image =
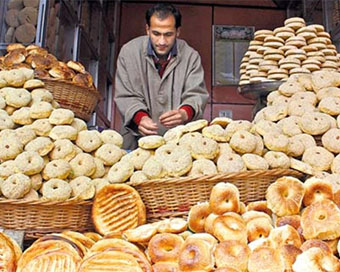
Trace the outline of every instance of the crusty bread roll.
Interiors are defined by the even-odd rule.
[[[332,250],[331,249],[326,242],[323,241],[319,239],[309,239],[311,240],[307,240],[301,245],[300,249],[303,251],[305,251],[311,248],[315,247],[320,248],[331,254],[333,254]]]
[[[214,186],[211,192],[209,201],[210,207],[213,213],[218,214],[222,214],[226,212],[238,212],[240,208],[240,204],[239,193],[238,188],[234,185],[230,183],[228,183],[220,182]]]
[[[67,80],[71,80],[75,75],[75,73],[70,68],[66,67],[58,66],[54,66],[49,70],[49,74],[53,77],[59,79]]]
[[[325,199],[333,200],[333,192],[332,185],[329,181],[313,177],[311,177],[304,182],[305,192],[305,194],[303,200],[303,205],[308,206],[315,202]]]
[[[177,262],[179,257],[180,251],[184,243],[183,238],[178,235],[174,234],[166,233],[160,233],[162,234],[157,234],[150,239],[148,246],[148,253],[152,262],[152,263],[163,262]]]
[[[93,79],[90,73],[86,72],[82,73],[79,73],[74,76],[72,80],[72,82],[78,85],[88,87],[92,87],[93,83]]]
[[[216,218],[213,223],[213,233],[214,235],[220,242],[230,240],[238,240],[245,243],[247,242],[247,235],[246,224],[244,220],[241,216],[236,213],[230,212],[222,214]]]
[[[96,194],[92,210],[92,214],[93,222],[97,231],[101,234],[106,234],[113,231],[123,231],[132,228],[134,228],[145,223],[146,219],[146,214],[145,207],[137,191],[133,188],[125,184],[111,184],[104,187]],[[108,216],[108,211],[115,210],[116,212],[112,215]]]
[[[338,259],[333,255],[325,251],[320,248],[313,247],[305,251],[301,254],[297,256],[295,263],[293,265],[293,272],[304,272],[309,271],[307,272],[330,271],[340,271],[340,263]]]
[[[217,246],[214,252],[215,259],[216,265],[219,268],[223,267],[228,266],[232,267],[240,271],[247,271],[248,259],[250,254],[250,250],[247,244],[234,240],[232,241],[225,241],[217,245]]]
[[[213,213],[212,213],[208,215],[206,219],[204,224],[204,228],[205,232],[209,234],[213,234],[213,224],[215,220],[215,219],[219,216]]]
[[[296,260],[297,256],[301,254],[302,252],[302,250],[295,246],[293,245],[288,244],[281,246],[279,249],[280,254],[283,261],[284,265],[285,272],[293,271],[292,268],[293,265]]]
[[[277,180],[268,187],[266,195],[267,203],[268,208],[272,210],[276,215],[281,216],[289,215],[298,214],[300,210],[305,190],[302,182],[296,178],[285,176],[287,177],[282,177]]]
[[[26,49],[26,48],[23,44],[19,43],[11,43],[13,44],[9,44],[6,48],[7,52],[14,51],[12,50],[19,49]]]
[[[321,200],[323,201],[316,202],[305,208],[302,213],[301,220],[301,225],[305,239],[311,239],[332,240],[340,237],[340,211],[334,202],[327,199]]]
[[[272,212],[267,206],[267,201],[263,200],[261,201],[256,201],[248,203],[248,205],[246,207],[246,211],[251,211],[251,210],[263,212],[267,213],[270,216],[272,216]]]
[[[269,237],[268,237],[272,244],[274,248],[279,248],[284,245],[289,244],[293,245],[299,248],[300,248],[301,244],[301,241],[300,236],[296,229],[289,225],[283,225],[285,226],[278,227],[273,229],[270,233]]]
[[[264,218],[256,218],[247,223],[247,227],[246,225],[247,230],[247,234],[248,242],[252,242],[253,241],[261,238],[268,237],[271,232],[273,228],[272,224],[266,219]]]
[[[179,262],[178,260],[180,271],[184,272],[189,271],[209,271],[213,270],[214,266],[214,260],[211,247],[206,241],[197,239],[193,239],[185,242],[180,251],[179,258]]]
[[[204,232],[204,224],[206,219],[211,212],[210,205],[209,207],[209,202],[203,202],[205,203],[200,203],[192,207],[191,208],[188,215],[188,225],[190,229],[191,230],[195,232]]]
[[[248,271],[251,272],[267,271],[274,272],[283,272],[284,270],[284,264],[279,252],[279,251],[271,247],[268,247],[262,246],[257,248],[252,251],[249,257],[248,267]]]
[[[68,61],[66,65],[68,65],[66,66],[80,73],[85,73],[85,69],[83,65],[79,62],[70,60],[71,61]]]

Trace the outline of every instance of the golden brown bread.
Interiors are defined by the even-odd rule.
[[[17,260],[17,256],[20,252],[18,251],[16,254],[16,250],[10,238],[6,235],[2,233],[0,233],[0,268],[4,269],[4,271],[8,272],[6,271],[15,272],[16,270]]]
[[[216,265],[219,268],[229,266],[234,268],[240,271],[247,271],[248,259],[250,254],[250,250],[247,244],[234,240],[232,241],[225,241],[217,245],[217,246],[214,252],[215,259]]]
[[[66,66],[80,73],[85,73],[85,68],[81,63],[76,61],[70,61],[72,60],[68,61],[66,65],[68,65]]]
[[[42,238],[33,243],[23,254],[20,259],[18,263],[17,272],[30,271],[42,271],[46,272],[51,271],[52,267],[60,267],[60,270],[53,270],[56,271],[68,271],[72,271],[76,272],[79,266],[82,256],[78,253],[80,253],[79,248],[75,244],[68,240],[64,238],[59,236],[50,235]],[[38,268],[42,270],[33,270]],[[67,267],[61,265],[63,264]]]
[[[238,188],[234,185],[230,183],[228,183],[220,182],[214,186],[211,192],[209,201],[210,207],[213,213],[221,215],[222,214],[226,212],[238,212],[240,208],[240,204],[239,193]]]
[[[92,212],[93,221],[96,229],[99,233],[104,235],[113,231],[123,231],[128,229],[137,227],[137,226],[145,223],[146,219],[146,214],[145,207],[137,191],[129,185],[123,184],[110,184],[102,188],[95,197]]]
[[[305,239],[311,239],[332,240],[340,237],[340,211],[334,202],[327,199],[317,202],[316,202],[305,208],[302,214],[301,219],[301,225]]]
[[[179,257],[180,251],[184,243],[183,238],[176,234],[162,233],[163,234],[158,234],[151,238],[148,245],[148,253],[152,262],[152,263],[163,262],[177,262]]]
[[[3,64],[8,67],[10,67],[15,64],[19,64],[24,62],[25,61],[25,57],[22,53],[18,52],[11,52],[7,54],[6,53],[4,60],[3,59]]]
[[[178,262],[160,262],[160,263],[156,263],[152,265],[153,271],[154,272],[179,272]]]
[[[244,220],[241,216],[237,214],[232,212],[228,212],[221,215],[216,218],[213,223],[213,229],[214,235],[220,242],[228,240],[238,240],[245,243],[247,242],[247,235],[246,224]]]
[[[267,247],[263,246],[255,249],[250,253],[248,265],[248,271],[251,272],[267,271],[274,272],[280,272],[284,271],[284,264],[279,252],[279,251],[271,247]]]
[[[303,200],[303,205],[308,206],[315,202],[320,200],[325,199],[333,200],[333,193],[332,184],[328,181],[321,179],[313,177],[308,179],[304,182],[305,192],[305,194]]]
[[[284,264],[284,271],[287,272],[293,271],[292,268],[293,265],[298,255],[302,254],[302,250],[295,246],[293,245],[288,244],[281,246],[279,249],[280,254]]]
[[[196,232],[204,232],[204,225],[207,217],[208,217],[211,212],[209,202],[203,202],[205,203],[200,203],[193,206],[190,210],[188,216],[188,225],[191,231]]]
[[[16,49],[25,49],[25,46],[23,44],[19,43],[11,43],[13,44],[9,44],[6,49],[8,53],[9,52],[12,51]]]
[[[272,216],[272,212],[267,206],[267,201],[263,200],[261,201],[256,201],[248,203],[248,205],[246,207],[246,211],[251,211],[251,210],[263,212],[267,213],[270,216]]]
[[[195,239],[185,242],[180,251],[179,262],[178,260],[180,271],[211,271],[214,266],[214,261],[213,257],[212,250],[209,244],[202,240]]]
[[[123,252],[115,251],[107,251],[105,252],[101,252],[84,259],[81,264],[78,272],[88,272],[109,271],[132,272],[144,272],[140,266],[135,258],[129,254]]]
[[[317,239],[311,239],[306,241],[301,245],[300,249],[303,251],[305,251],[309,249],[309,248],[316,247],[320,248],[325,251],[331,253],[329,254],[333,254],[332,250],[330,248],[327,243],[321,240]]]
[[[59,79],[68,80],[72,80],[72,79],[75,75],[74,71],[67,67],[58,66],[54,66],[49,70],[49,74],[53,77]]]
[[[278,179],[268,187],[266,194],[267,204],[268,208],[272,210],[276,215],[281,216],[289,215],[298,214],[300,210],[305,190],[303,185],[301,181],[296,178],[292,177],[283,177]]]
[[[93,79],[90,73],[86,72],[82,73],[79,73],[74,76],[72,80],[72,82],[78,85],[88,87],[92,87],[93,83]]]

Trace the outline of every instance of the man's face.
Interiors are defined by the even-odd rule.
[[[178,37],[180,30],[175,28],[175,18],[171,15],[166,18],[162,20],[157,17],[156,15],[152,15],[150,19],[150,26],[146,25],[146,31],[150,38],[153,48],[156,53],[158,57],[162,57],[167,56],[170,51],[175,43],[176,37]]]

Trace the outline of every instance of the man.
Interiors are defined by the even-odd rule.
[[[147,135],[163,135],[166,130],[195,119],[201,118],[208,98],[208,94],[204,81],[204,73],[199,54],[184,41],[176,38],[180,35],[181,13],[171,5],[162,3],[155,5],[146,12],[146,36],[136,38],[124,45],[120,52],[117,63],[115,94],[115,102],[123,118],[122,134],[124,138],[124,148],[133,149],[137,147],[137,141],[139,137]]]

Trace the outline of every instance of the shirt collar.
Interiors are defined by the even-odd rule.
[[[157,59],[158,60],[159,60],[156,53],[155,52],[152,46],[150,38],[149,37],[147,48],[147,53],[148,55],[153,57]],[[176,56],[177,56],[177,40],[176,40],[171,50],[170,51],[167,59],[169,60],[171,57]]]

